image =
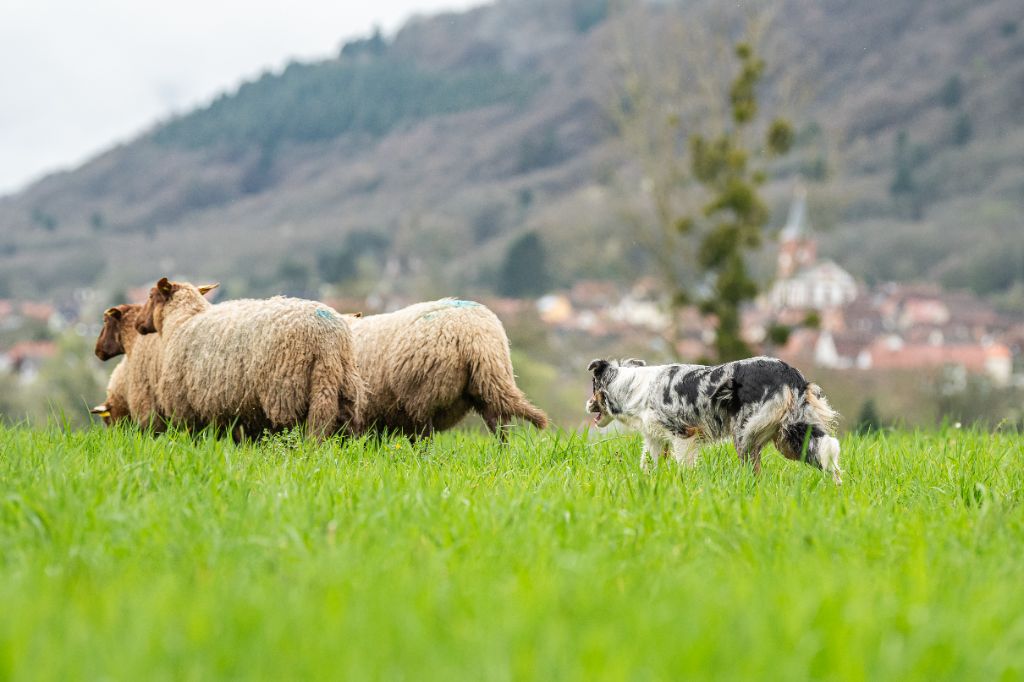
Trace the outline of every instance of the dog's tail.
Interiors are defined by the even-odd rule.
[[[821,388],[813,382],[807,385],[801,400],[805,414],[813,417],[812,421],[818,424],[830,434],[834,434],[838,425],[839,414],[829,404]]]

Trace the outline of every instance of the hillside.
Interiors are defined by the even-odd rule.
[[[378,36],[346,44],[334,58],[269,73],[76,169],[48,177],[18,194],[0,199],[0,296],[59,297],[83,285],[118,291],[168,273],[221,279],[230,294],[315,291],[322,283],[339,284],[345,294],[412,292],[418,296],[492,290],[511,241],[533,229],[541,235],[555,286],[583,277],[635,278],[643,266],[619,217],[617,181],[628,162],[606,114],[607,58],[615,29],[602,0],[506,0],[468,12],[413,20],[389,40]],[[792,113],[800,145],[792,161],[777,167],[769,191],[779,222],[795,174],[810,177],[812,222],[824,232],[822,250],[865,279],[938,279],[950,286],[970,287],[1011,307],[1024,307],[1024,241],[1019,238],[1024,182],[1024,27],[1014,0],[872,1],[857,2],[786,0],[771,29],[807,85],[807,103]],[[699,23],[712,12],[714,3],[694,1],[685,10]]]

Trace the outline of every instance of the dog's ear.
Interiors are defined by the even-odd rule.
[[[610,365],[609,361],[602,359],[595,359],[590,362],[588,366],[588,371],[592,373],[595,378],[599,378],[603,375]]]
[[[635,358],[629,358],[622,362],[620,366],[627,367],[641,367],[646,366],[647,363],[643,360]]]

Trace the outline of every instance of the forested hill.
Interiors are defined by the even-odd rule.
[[[351,292],[402,290],[423,295],[500,290],[504,261],[535,233],[549,264],[552,287],[583,277],[634,278],[643,267],[617,207],[628,160],[608,116],[609,59],[615,48],[617,17],[608,18],[605,0],[506,0],[467,12],[412,20],[393,37],[375,36],[347,43],[331,58],[263,75],[191,113],[159,124],[133,142],[110,150],[76,170],[50,176],[14,196],[0,198],[0,296],[45,297],[92,285],[113,292],[167,274],[220,278],[231,292],[314,291],[325,282]],[[780,222],[788,190],[798,172],[810,181],[812,221],[823,233],[823,250],[867,280],[935,278],[951,286],[969,286],[1010,306],[1024,306],[1024,240],[1020,239],[1024,178],[1024,27],[1016,0],[864,0],[860,2],[786,0],[775,14],[772,30],[807,85],[808,100],[789,114],[798,130],[794,160],[777,166],[769,191]],[[711,0],[693,0],[685,9],[698,24],[717,10]]]

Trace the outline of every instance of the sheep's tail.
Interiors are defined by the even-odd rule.
[[[498,327],[495,334],[479,334],[472,342],[474,346],[469,353],[470,369],[468,392],[482,408],[481,412],[490,427],[492,421],[505,422],[515,419],[523,419],[541,429],[546,428],[549,422],[547,415],[540,409],[532,404],[516,384],[507,337],[499,321],[495,318]]]
[[[307,429],[312,436],[318,439],[325,438],[337,429],[340,417],[339,388],[342,382],[341,366],[336,358],[319,354],[314,362],[311,373],[310,392],[307,421]]]

